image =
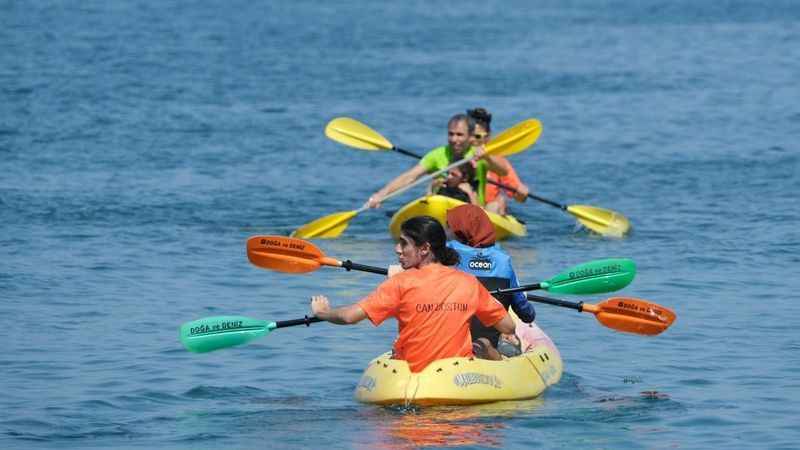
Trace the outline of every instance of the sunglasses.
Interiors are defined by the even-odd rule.
[[[481,133],[476,133],[472,136],[477,139],[481,139],[481,140],[487,137],[488,135],[488,133],[480,134]]]

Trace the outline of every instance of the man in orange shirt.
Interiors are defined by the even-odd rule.
[[[320,295],[311,297],[311,310],[317,318],[338,324],[353,324],[367,318],[376,326],[391,316],[398,320],[399,335],[394,345],[394,358],[406,360],[412,372],[419,372],[432,362],[442,358],[472,356],[472,341],[470,333],[470,321],[474,314],[485,326],[493,326],[502,333],[514,333],[515,324],[501,303],[494,299],[475,277],[451,267],[458,262],[458,253],[446,246],[446,235],[441,225],[433,217],[421,216],[407,220],[401,227],[401,234],[395,250],[404,271],[391,277],[365,298],[352,305],[331,309],[327,298]]]

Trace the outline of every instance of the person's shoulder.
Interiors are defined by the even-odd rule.
[[[463,250],[472,249],[472,248],[456,239],[452,239],[447,241],[447,245],[452,248],[458,250]]]
[[[476,284],[481,287],[482,285],[474,274],[459,269],[454,266],[445,266],[448,271],[450,271],[450,276],[451,276],[457,279],[461,282],[469,284]]]
[[[470,257],[478,253],[481,250],[470,246],[455,239],[454,240],[448,241],[448,245],[456,251],[461,255],[466,255]]]
[[[446,146],[439,146],[428,151],[425,155],[425,156],[442,154],[446,154],[447,148]]]
[[[491,254],[495,259],[502,259],[506,261],[511,261],[511,256],[499,245],[497,243],[485,249],[486,252]]]

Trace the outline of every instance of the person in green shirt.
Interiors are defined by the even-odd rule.
[[[486,155],[483,146],[472,147],[471,143],[475,129],[475,121],[466,114],[456,114],[448,122],[448,142],[446,146],[441,146],[429,151],[418,164],[400,175],[370,196],[365,205],[371,208],[378,208],[386,196],[412,183],[426,174],[436,172],[461,159],[475,156],[479,157],[475,166],[476,179],[478,180],[478,197],[482,206],[485,202],[484,197],[487,171],[492,171],[501,176],[506,174],[505,168],[490,155]]]

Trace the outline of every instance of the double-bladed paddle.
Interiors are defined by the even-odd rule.
[[[540,121],[534,119],[528,119],[499,134],[486,144],[484,155],[508,156],[522,151],[534,144],[541,134],[542,129]],[[356,210],[339,212],[325,216],[302,226],[293,232],[292,236],[300,238],[337,238],[348,226],[351,220],[369,207],[365,205]],[[396,196],[420,184],[428,181],[468,161],[478,159],[473,157],[457,161],[444,168],[420,178],[412,183],[385,196],[384,201]],[[355,131],[350,130],[353,135],[349,137],[347,128],[336,135],[347,142],[355,143],[359,141],[359,132],[364,130],[356,126]],[[375,146],[383,142],[376,141]],[[365,125],[361,124],[363,128],[369,129]],[[326,127],[326,134],[330,133]]]
[[[353,263],[349,260],[341,261],[326,255],[315,245],[301,239],[279,236],[254,236],[247,240],[247,252],[249,260],[258,267],[289,273],[306,273],[318,270],[322,265],[387,275],[388,269]],[[592,313],[601,324],[614,330],[643,335],[656,335],[667,329],[675,320],[674,312],[658,304],[632,297],[612,297],[596,305],[583,302],[572,302],[527,294],[527,300]],[[180,327],[180,340],[189,351],[201,353],[239,345],[263,336],[275,329],[300,325],[308,325],[322,320],[314,317],[274,322],[239,316],[218,316],[187,322]],[[492,295],[541,289],[554,293],[575,294],[593,294],[618,290],[628,285],[635,276],[636,269],[632,259],[614,258],[589,262],[572,267],[549,279],[538,283],[493,291]]]
[[[648,301],[631,297],[613,297],[596,304],[590,304],[582,302],[571,302],[528,294],[527,298],[531,301],[569,308],[594,314],[597,320],[606,327],[622,332],[644,335],[657,335],[669,328],[676,318],[675,313],[669,309]],[[322,320],[315,317],[306,317],[298,319],[274,322],[249,318],[241,316],[218,316],[195,320],[184,324],[180,328],[180,340],[187,349],[193,352],[202,353],[243,344],[267,334],[275,329],[300,325],[308,325]]]
[[[396,147],[386,138],[368,126],[352,118],[340,117],[329,122],[325,130],[326,136],[349,147],[365,150],[376,151],[391,150],[418,159],[423,158],[414,152]],[[612,210],[586,205],[565,205],[528,192],[527,197],[560,209],[572,215],[587,228],[601,235],[617,237],[621,237],[630,230],[630,223],[624,215]],[[517,192],[514,188],[492,180],[486,181],[511,192]]]
[[[349,271],[355,270],[387,275],[388,269],[354,263],[349,260],[342,261],[325,255],[322,250],[312,243],[302,239],[280,236],[265,235],[250,237],[247,242],[247,255],[250,262],[258,267],[286,273],[306,273],[316,271],[322,266],[340,267]],[[635,262],[626,258],[609,258],[583,263],[565,270],[557,275],[539,283],[493,291],[493,295],[542,289],[552,293],[584,295],[613,292],[623,288],[632,282],[636,273]]]

